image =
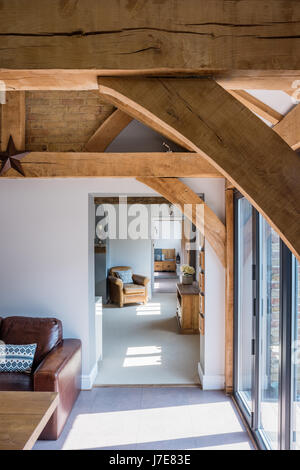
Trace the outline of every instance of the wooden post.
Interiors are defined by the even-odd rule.
[[[1,130],[0,134],[1,142],[1,151],[5,151],[7,147],[8,141],[10,136],[12,136],[15,146],[17,150],[25,150],[25,91],[19,91],[17,92],[6,92],[6,103],[1,105]]]
[[[100,126],[89,140],[85,146],[85,150],[89,152],[104,152],[109,145],[132,120],[133,118],[120,110],[116,109]]]
[[[226,198],[226,294],[225,327],[225,391],[229,394],[233,393],[233,338],[234,316],[234,189],[226,189],[225,194]]]

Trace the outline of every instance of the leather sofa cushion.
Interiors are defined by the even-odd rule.
[[[145,287],[141,285],[135,284],[131,283],[133,284],[124,284],[123,286],[123,290],[125,294],[144,294],[145,292]]]
[[[33,376],[29,374],[10,372],[0,372],[0,391],[33,391]]]
[[[23,317],[14,316],[1,319],[0,339],[7,344],[28,344],[37,343],[37,348],[34,359],[33,366],[33,371],[50,351],[62,341],[62,324],[60,320],[53,318],[45,318]]]

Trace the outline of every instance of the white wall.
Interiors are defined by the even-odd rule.
[[[152,274],[152,243],[150,237],[150,223],[151,219],[150,212],[146,211],[141,213],[139,209],[133,210],[135,206],[128,204],[125,214],[120,216],[120,205],[114,205],[115,217],[111,218],[109,213],[108,226],[115,225],[115,236],[118,238],[107,238],[107,255],[106,259],[107,271],[112,267],[117,266],[130,266],[135,274],[140,274],[146,276],[151,280]],[[137,229],[139,233],[142,231],[142,238],[133,239],[129,238],[124,239],[120,238],[120,227],[121,226],[124,215],[127,223],[127,234],[132,235],[130,231],[130,224],[137,216],[140,223],[143,227],[139,226]],[[152,295],[151,283],[148,284],[148,293],[150,299]],[[95,214],[99,214],[98,209]],[[124,223],[122,228],[124,229]]]
[[[181,241],[182,221],[174,220],[168,221],[170,220],[160,220],[155,222],[159,228],[159,234],[162,238],[157,239],[153,239],[154,247],[155,248],[170,249],[174,248],[176,250],[176,254],[181,252]],[[167,236],[169,232],[169,237]]]
[[[203,389],[224,389],[225,358],[225,270],[207,240],[205,240],[205,336],[200,336],[200,352],[199,373]],[[204,193],[205,201],[209,206],[224,223],[225,219],[225,183],[223,179],[181,179],[197,193]]]
[[[137,121],[133,120],[116,138],[107,148],[105,152],[163,152],[169,150],[162,144],[164,143],[168,144],[173,152],[187,151],[176,144],[170,141],[165,137],[161,135]]]

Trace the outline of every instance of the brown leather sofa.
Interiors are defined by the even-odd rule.
[[[134,274],[132,275],[133,283],[131,284],[123,284],[123,281],[117,277],[116,271],[122,271],[131,270],[132,268],[124,266],[118,266],[110,268],[108,280],[109,284],[110,301],[117,304],[122,308],[124,304],[133,303],[146,303],[148,299],[147,286],[149,282],[149,278],[140,275]]]
[[[15,317],[0,318],[0,340],[7,344],[27,344],[38,343],[35,355],[31,374],[8,372],[10,373],[0,372],[0,391],[44,391],[59,392],[59,403],[57,408],[41,435],[39,439],[48,440],[56,440],[61,433],[67,419],[78,396],[81,386],[81,341],[76,339],[63,339],[61,321],[55,318]]]

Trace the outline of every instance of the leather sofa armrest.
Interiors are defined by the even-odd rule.
[[[133,274],[132,276],[134,283],[141,285],[142,285],[146,286],[150,281],[151,280],[147,277],[141,275]]]
[[[66,368],[69,362],[72,357],[81,347],[81,341],[77,339],[65,339],[49,353],[36,369],[34,373],[34,386],[42,385],[40,384],[47,377],[51,380],[56,379],[65,366]]]
[[[59,403],[57,408],[40,437],[42,439],[57,439],[60,434],[71,411],[81,389],[81,341],[76,339],[65,339],[50,352],[34,372],[33,377],[34,391],[49,391],[58,392],[59,396]]]
[[[123,286],[123,282],[122,280],[118,278],[113,276],[109,276],[108,278],[111,283],[115,284],[115,285],[120,287],[122,290]]]

